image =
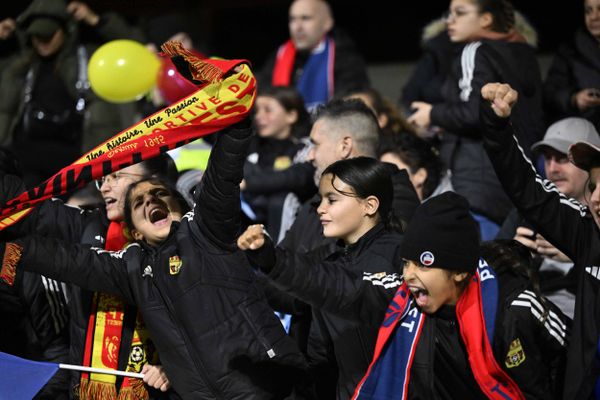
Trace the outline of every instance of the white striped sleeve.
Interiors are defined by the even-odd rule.
[[[568,328],[558,315],[549,308],[544,319],[545,310],[536,294],[528,289],[519,294],[517,298],[511,302],[511,306],[515,306],[528,308],[533,316],[542,323],[543,327],[547,330],[549,334],[557,340],[562,346],[566,346],[568,332]]]

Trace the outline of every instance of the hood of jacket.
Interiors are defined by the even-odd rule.
[[[38,17],[47,17],[55,19],[65,26],[70,17],[66,9],[67,6],[64,0],[35,0],[18,16],[17,20],[18,24],[23,27],[27,27],[31,22],[33,20]]]
[[[538,34],[536,30],[522,13],[516,10],[515,11],[515,30],[524,37],[527,43],[532,47],[537,48],[538,42]],[[446,31],[446,17],[442,17],[431,21],[423,28],[421,38],[421,44],[423,46],[432,39]]]

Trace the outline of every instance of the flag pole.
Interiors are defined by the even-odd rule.
[[[62,364],[58,364],[60,369],[64,369],[95,373],[115,375],[142,379],[144,376],[144,374],[109,369],[105,369],[68,364]]]

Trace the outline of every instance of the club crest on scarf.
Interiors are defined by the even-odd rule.
[[[511,342],[510,347],[509,345],[509,350],[505,359],[505,364],[507,368],[513,368],[518,366],[524,362],[526,358],[523,348],[519,339],[517,338]]]

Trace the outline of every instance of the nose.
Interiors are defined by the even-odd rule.
[[[105,193],[109,190],[109,186],[106,181],[102,181],[99,189],[101,193]]]
[[[554,157],[550,157],[552,158],[547,159],[547,166],[548,172],[552,171],[556,171],[558,168],[559,164]]]
[[[110,175],[106,175],[101,182],[100,189],[99,189],[101,193],[104,193],[110,191],[108,190],[112,187],[113,177]]]
[[[591,197],[591,203],[596,205],[600,205],[600,185],[597,185],[594,191],[592,192]]]
[[[308,152],[307,157],[307,161],[311,162],[315,160],[315,149],[314,145],[311,145]]]
[[[158,197],[153,193],[151,192],[149,192],[144,195],[144,204],[147,205],[151,204],[157,201]]]
[[[317,211],[318,215],[322,215],[326,213],[327,210],[325,202],[325,199],[323,199],[319,204]]]
[[[403,272],[404,280],[407,281],[412,280],[410,279],[414,277],[414,273],[416,268],[411,262],[404,262],[403,268]]]

